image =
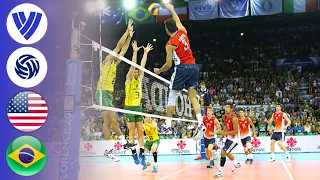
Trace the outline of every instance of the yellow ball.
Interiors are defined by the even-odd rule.
[[[160,11],[161,7],[160,4],[156,3],[153,3],[149,6],[148,11],[153,15],[158,15]]]

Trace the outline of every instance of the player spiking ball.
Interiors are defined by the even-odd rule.
[[[197,119],[199,124],[199,130],[194,140],[201,139],[206,128],[203,125],[199,102],[198,101],[196,96],[197,94],[196,88],[199,82],[199,69],[192,54],[186,28],[182,24],[172,4],[166,4],[166,8],[170,11],[172,15],[172,19],[169,19],[164,22],[166,32],[170,37],[165,47],[166,51],[166,63],[160,68],[154,68],[154,73],[159,74],[168,70],[172,67],[173,61],[175,65],[175,69],[172,75],[171,80],[170,91],[168,99],[167,117],[172,118],[175,110],[176,101],[179,92],[185,88],[188,89],[188,95],[190,100]],[[167,128],[171,127],[171,120],[169,119],[166,123]]]

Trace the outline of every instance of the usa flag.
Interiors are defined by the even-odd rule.
[[[7,108],[7,112],[8,118],[10,122],[15,128],[24,132],[31,132],[36,130],[40,128],[45,122],[47,118],[48,114],[48,108],[46,102],[42,97],[42,96],[34,92],[30,91],[24,91],[26,92],[21,92],[11,99],[9,103]]]

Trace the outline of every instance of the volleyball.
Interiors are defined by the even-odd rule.
[[[153,3],[149,6],[148,11],[153,15],[158,15],[160,11],[161,7],[158,3]]]

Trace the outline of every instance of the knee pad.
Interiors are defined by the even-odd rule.
[[[176,91],[170,90],[168,101],[168,106],[176,106],[176,101],[178,94],[178,92]]]
[[[247,142],[246,147],[248,148],[246,149],[251,149],[252,147],[252,146],[251,142]]]

